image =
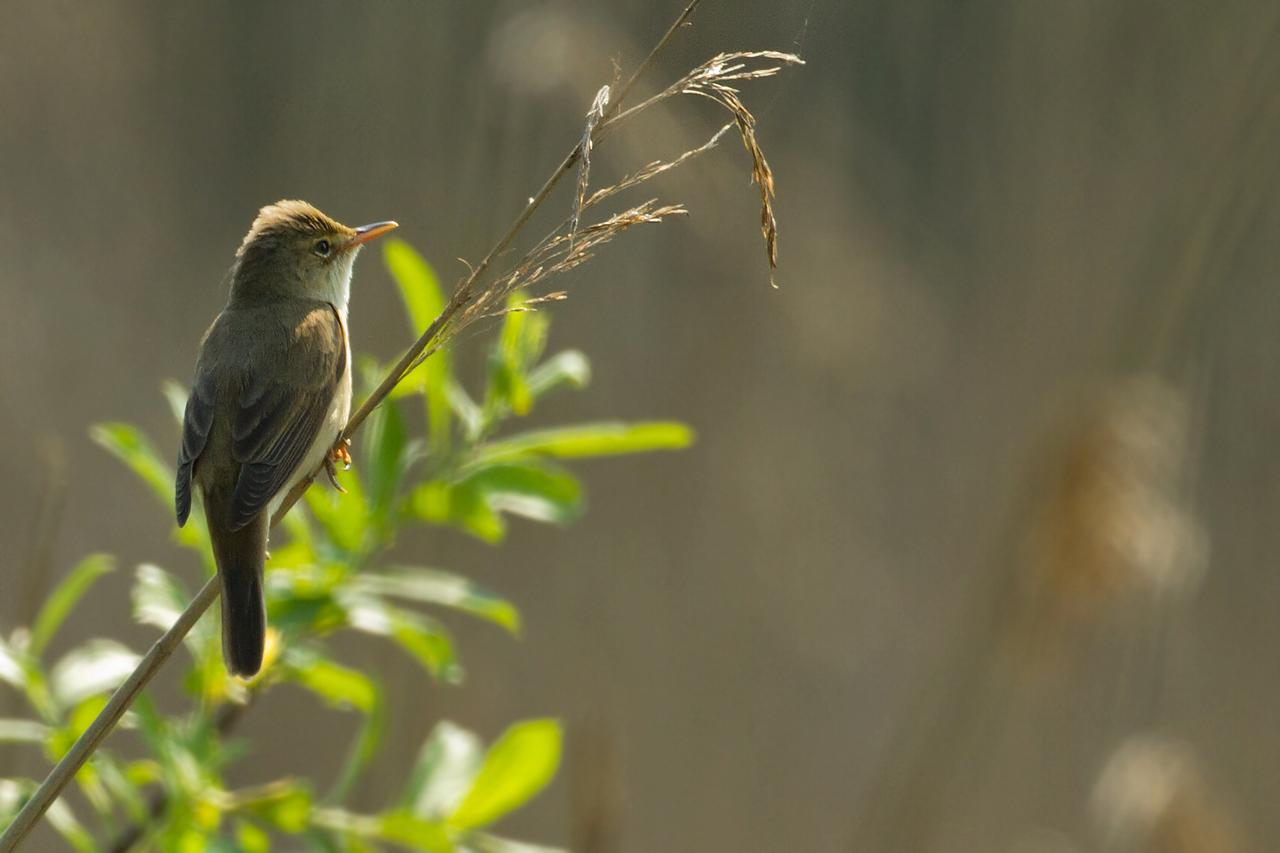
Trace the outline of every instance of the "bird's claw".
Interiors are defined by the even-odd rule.
[[[330,451],[330,457],[332,461],[337,462],[339,461],[343,463],[343,470],[349,470],[352,463],[352,458],[350,452],[350,448],[351,444],[349,439],[340,439]]]
[[[346,490],[338,481],[336,477],[336,462],[342,462],[344,470],[349,470],[351,466],[350,441],[346,439],[340,439],[325,457],[324,465],[326,473],[330,482],[339,493],[345,494]]]

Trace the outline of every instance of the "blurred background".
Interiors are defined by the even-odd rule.
[[[687,204],[692,216],[627,235],[558,284],[572,296],[553,308],[552,347],[580,347],[594,359],[593,387],[542,406],[539,420],[670,417],[691,423],[699,441],[685,452],[590,463],[588,516],[568,530],[517,524],[501,549],[445,533],[402,541],[403,554],[476,577],[522,607],[522,640],[465,620],[454,625],[469,675],[463,686],[428,685],[410,659],[353,641],[339,656],[387,677],[392,738],[415,743],[442,717],[493,736],[513,719],[546,714],[565,720],[570,754],[551,790],[503,827],[521,838],[591,850],[927,851],[1264,850],[1280,833],[1277,510],[1280,506],[1280,386],[1267,378],[1280,355],[1279,213],[1280,5],[1252,0],[1215,3],[887,0],[706,2],[641,86],[649,93],[720,50],[772,48],[800,52],[808,65],[743,88],[778,181],[779,289],[770,288],[748,158],[734,140],[640,192]],[[302,197],[349,224],[391,218],[449,282],[480,258],[576,140],[596,88],[639,61],[679,9],[653,2],[83,4],[5,4],[0,40],[0,402],[0,509],[5,519],[0,627],[23,624],[62,572],[91,550],[162,565],[196,585],[200,571],[141,484],[86,438],[91,422],[127,419],[177,447],[161,381],[189,381],[198,339],[227,297],[223,276],[257,208],[280,197]],[[353,722],[297,691],[278,690],[241,727],[257,748],[230,777],[249,785],[271,772],[332,775]],[[593,165],[603,180],[697,145],[724,121],[709,103],[675,100],[600,144]],[[374,251],[358,264],[351,309],[354,347],[390,360],[409,342],[396,293]],[[156,632],[131,623],[125,569],[103,583],[64,641],[103,634],[144,649]],[[412,750],[386,750],[355,800],[378,804],[412,760]],[[66,498],[47,564],[39,555],[44,504]],[[4,772],[44,775],[36,752],[4,748]],[[572,200],[564,187],[549,208],[563,218]]]

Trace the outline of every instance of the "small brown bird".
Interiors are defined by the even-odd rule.
[[[202,497],[216,564],[222,579],[223,655],[229,673],[252,677],[262,666],[266,621],[262,587],[270,518],[294,484],[337,459],[349,461],[345,446],[336,442],[349,414],[351,395],[350,349],[347,328],[349,290],[354,260],[362,244],[397,227],[394,221],[381,222],[353,229],[339,223],[304,201],[281,201],[261,209],[236,254],[228,302],[201,341],[192,391],[186,406],[175,488],[176,521],[183,526],[189,516],[193,481]]]

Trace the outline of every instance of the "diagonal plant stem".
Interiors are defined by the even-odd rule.
[[[115,726],[138,696],[221,592],[220,576],[215,575],[207,581],[176,621],[154,644],[127,679],[115,691],[105,707],[52,770],[0,837],[0,853],[14,851]],[[339,440],[349,440],[371,413],[407,375],[420,355],[439,339],[454,316],[474,298],[476,285],[498,255],[506,250],[565,175],[573,169],[584,151],[581,140],[568,154],[493,247],[454,292],[446,306],[350,418]],[[635,85],[702,1],[691,0],[620,89],[616,98],[604,113],[593,134],[594,139],[618,114],[620,106]],[[274,527],[308,488],[312,478],[303,479],[288,495],[271,521]]]

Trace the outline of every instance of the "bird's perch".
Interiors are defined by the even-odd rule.
[[[0,837],[0,853],[14,851],[106,737],[220,593],[222,587],[216,575],[207,581],[173,625],[156,641],[131,674],[113,694],[105,707],[49,774]],[[498,255],[505,251],[562,179],[577,164],[584,150],[582,141],[573,148],[488,253],[455,290],[443,311],[411,346],[349,420],[339,440],[351,438],[374,409],[392,392],[430,348],[441,343],[441,336],[460,310],[467,306],[476,295],[476,285]],[[611,105],[588,138],[597,138],[611,121],[619,116],[619,107],[640,78],[702,1],[691,0],[618,92]],[[309,476],[290,492],[272,521],[274,527],[312,483]]]

